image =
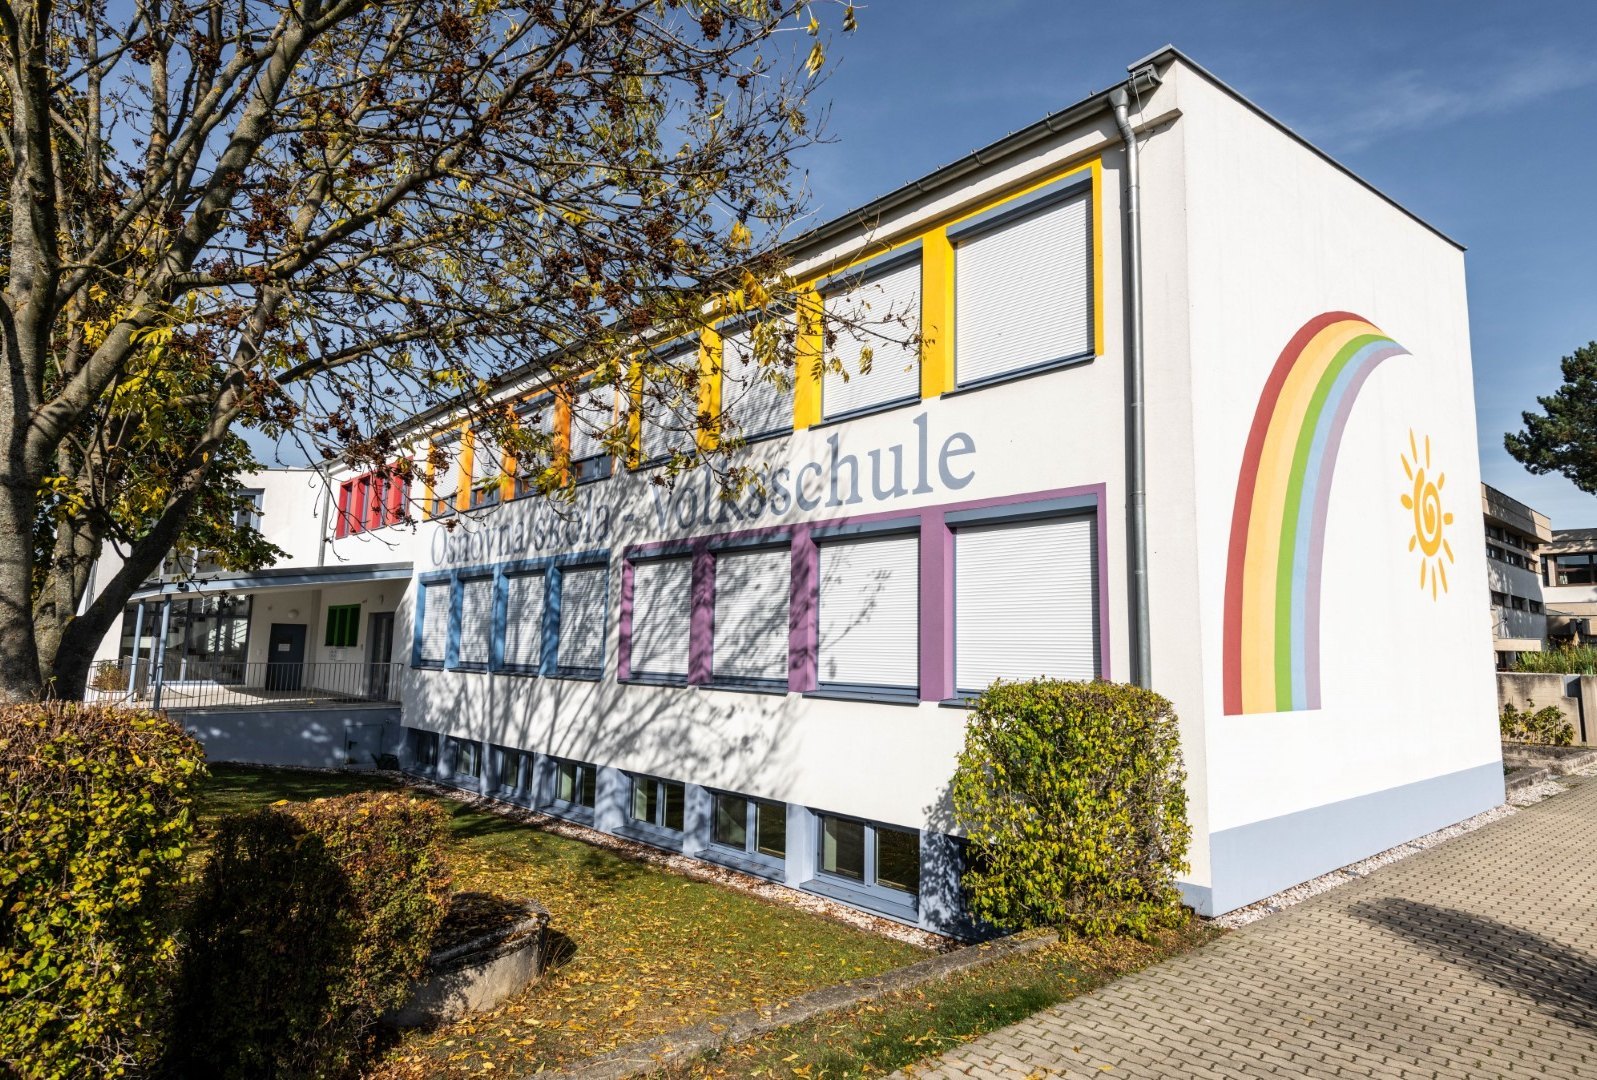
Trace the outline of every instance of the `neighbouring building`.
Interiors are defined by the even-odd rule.
[[[926,340],[917,350],[878,349],[870,373],[844,380],[801,363],[792,387],[751,376],[740,322],[704,335],[701,401],[749,440],[740,452],[765,481],[738,503],[717,502],[703,470],[664,488],[650,482],[671,432],[645,413],[632,460],[612,461],[531,376],[508,395],[565,438],[580,484],[574,504],[523,493],[507,464],[448,411],[418,417],[406,433],[419,457],[431,440],[456,446],[455,466],[421,492],[385,491],[369,477],[335,474],[331,524],[312,490],[289,515],[318,559],[189,588],[250,605],[244,656],[316,698],[311,663],[352,663],[360,680],[321,719],[270,727],[297,748],[392,752],[406,769],[940,931],[965,930],[947,791],[972,695],[999,678],[1141,679],[1171,699],[1180,715],[1194,840],[1183,888],[1201,913],[1220,913],[1499,804],[1503,795],[1487,611],[1487,548],[1473,500],[1479,486],[1463,250],[1171,48],[1131,65],[1132,77],[798,238],[789,249],[812,306],[872,295],[917,314]],[[635,410],[628,387],[591,385],[582,405]],[[425,504],[422,525],[394,525],[405,499]],[[211,717],[217,740],[257,738]]]
[[[1519,653],[1541,651],[1548,636],[1548,618],[1544,606],[1540,552],[1554,537],[1548,517],[1487,484],[1482,484],[1482,504],[1484,514],[1493,639],[1498,669],[1512,669]]]
[[[1543,568],[1543,591],[1549,617],[1548,633],[1551,639],[1559,644],[1591,642],[1597,622],[1597,528],[1552,530],[1551,541],[1544,549]]]

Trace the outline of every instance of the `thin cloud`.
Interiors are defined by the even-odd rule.
[[[1548,51],[1506,59],[1493,66],[1452,66],[1441,72],[1413,69],[1392,73],[1370,85],[1347,104],[1339,118],[1317,126],[1316,138],[1334,140],[1351,149],[1360,149],[1394,134],[1453,123],[1474,117],[1508,112],[1549,96],[1597,83],[1597,58]]]

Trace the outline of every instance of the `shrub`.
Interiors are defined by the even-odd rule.
[[[182,729],[159,714],[72,704],[0,706],[0,1071],[32,1078],[123,1074],[151,1057],[158,1044],[160,981],[174,954],[171,911],[194,827],[190,811],[196,781],[203,773],[203,751]]]
[[[1024,683],[996,683],[976,701],[951,789],[955,820],[968,837],[970,857],[964,880],[973,916],[1005,930],[1048,924],[1091,937],[1122,931],[1141,937],[1184,918],[1173,876],[1182,870],[1190,836],[1176,718],[1168,701],[1149,690],[1106,682],[1039,681]]]
[[[128,689],[128,671],[117,661],[102,661],[96,665],[88,687],[94,690],[104,692],[122,692]]]
[[[440,806],[396,793],[362,793],[295,804],[283,803],[223,820],[194,906],[168,1066],[170,1075],[200,1077],[301,1077],[342,1075],[357,1063],[364,1039],[382,1015],[403,1003],[411,980],[419,974],[445,910],[448,882],[442,850],[447,818]]]
[[[1597,675],[1597,648],[1589,644],[1569,644],[1553,650],[1520,652],[1516,661],[1516,670],[1522,672]]]
[[[1510,704],[1505,704],[1502,708],[1500,719],[1501,736],[1504,741],[1553,746],[1571,746],[1574,740],[1574,727],[1556,706],[1547,706],[1532,713],[1529,706],[1523,711]]]

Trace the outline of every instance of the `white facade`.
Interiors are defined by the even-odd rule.
[[[791,407],[760,398],[751,424],[790,414],[794,430],[738,451],[763,469],[768,491],[719,505],[702,470],[665,489],[625,466],[580,487],[574,503],[519,497],[414,528],[375,528],[329,539],[328,566],[411,560],[415,575],[397,609],[404,726],[448,738],[410,740],[410,766],[938,929],[962,929],[946,790],[965,731],[964,695],[996,677],[1132,678],[1127,396],[1124,146],[1102,95],[865,209],[874,261],[860,261],[864,229],[827,226],[795,251],[821,296],[880,282],[882,303],[914,311],[928,340],[918,355],[878,355],[869,377],[799,386]],[[1492,680],[1462,251],[1330,161],[1171,50],[1152,57],[1160,83],[1140,86],[1133,117],[1141,156],[1146,348],[1150,685],[1173,701],[1180,718],[1194,836],[1185,888],[1201,912],[1221,912],[1487,808],[1503,798]],[[733,350],[728,347],[725,402],[735,422]]]

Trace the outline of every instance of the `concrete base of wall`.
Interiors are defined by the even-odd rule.
[[[1217,832],[1210,839],[1213,887],[1183,886],[1184,897],[1202,915],[1214,917],[1500,805],[1504,800],[1504,771],[1499,759],[1476,767],[1355,798]]]
[[[204,746],[207,761],[312,768],[340,767],[375,768],[381,755],[397,755],[401,742],[400,711],[398,705],[348,706],[330,708],[263,710],[193,710],[171,714]]]
[[[1513,705],[1516,709],[1534,712],[1549,705],[1558,708],[1574,730],[1576,742],[1584,744],[1597,743],[1597,677],[1549,673],[1499,672],[1497,678],[1498,711],[1506,705]]]

